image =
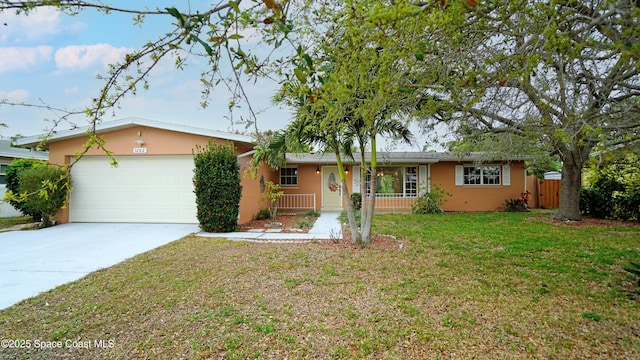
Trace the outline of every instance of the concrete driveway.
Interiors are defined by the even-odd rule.
[[[32,297],[65,283],[73,281],[99,269],[109,267],[126,259],[199,231],[198,224],[134,224],[112,223],[71,223],[34,231],[17,231],[0,233],[0,310],[8,307],[24,299]]]

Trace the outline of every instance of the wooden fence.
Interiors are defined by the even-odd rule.
[[[560,188],[561,180],[550,180],[538,179],[538,203],[540,208],[548,209],[553,208],[559,208]]]

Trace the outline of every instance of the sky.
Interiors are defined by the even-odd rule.
[[[96,97],[104,83],[97,75],[106,75],[109,64],[121,60],[127,52],[134,50],[170,31],[173,18],[166,16],[147,16],[142,26],[135,25],[131,14],[112,13],[108,15],[92,10],[85,10],[74,16],[69,16],[53,8],[41,8],[27,16],[0,12],[0,98],[12,102],[44,105],[69,110],[79,110],[91,104],[91,98]],[[212,102],[204,110],[200,105],[202,88],[199,75],[206,65],[202,58],[188,58],[186,68],[177,70],[169,58],[154,69],[149,79],[150,90],[139,90],[135,96],[130,95],[121,102],[120,107],[104,116],[103,121],[134,117],[224,131],[246,131],[244,124],[232,122],[248,116],[247,106],[234,110],[233,119],[228,118],[229,94],[222,88],[216,88]],[[6,124],[7,128],[0,128],[0,136],[5,139],[17,135],[31,136],[44,133],[54,125],[50,120],[58,118],[62,113],[32,107],[0,105],[0,123]],[[276,81],[264,79],[244,85],[258,118],[259,131],[283,129],[291,119],[291,111],[281,105],[273,104],[270,99],[279,86]],[[113,0],[103,2],[117,7],[162,8],[176,5],[179,10],[208,8],[213,2],[209,0],[142,0],[134,1]],[[58,124],[57,131],[88,124],[87,117],[74,117],[71,123]],[[419,141],[401,150],[420,151],[425,141]]]

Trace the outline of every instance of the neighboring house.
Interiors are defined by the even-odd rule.
[[[0,218],[20,216],[24,215],[9,204],[3,201],[6,190],[6,184],[5,171],[8,166],[13,160],[26,158],[31,159],[48,160],[48,153],[40,151],[34,151],[27,149],[12,147],[10,140],[0,140]]]
[[[260,201],[265,181],[271,181],[280,185],[285,194],[279,207],[287,209],[341,210],[344,206],[334,154],[288,154],[287,165],[276,171],[263,166],[255,179],[244,174],[253,155],[254,140],[247,136],[135,118],[119,120],[101,123],[95,130],[106,142],[105,147],[113,153],[119,164],[116,168],[109,166],[109,160],[100,149],[92,149],[71,168],[73,190],[69,206],[57,216],[58,222],[146,222],[197,223],[195,199],[192,182],[193,170],[193,150],[196,144],[203,146],[211,139],[219,143],[233,142],[241,165],[243,193],[240,205],[239,223],[244,223],[252,219],[265,204]],[[519,197],[526,189],[524,159],[497,159],[477,165],[477,155],[462,157],[447,153],[401,152],[379,154],[376,208],[381,211],[408,211],[417,197],[436,185],[451,193],[444,207],[448,211],[493,211],[503,206],[506,199]],[[58,132],[48,140],[49,161],[56,164],[69,164],[88,139],[87,128]],[[347,179],[350,192],[359,191],[359,159],[347,163],[349,173]],[[40,142],[38,137],[19,139],[18,145],[33,146]]]

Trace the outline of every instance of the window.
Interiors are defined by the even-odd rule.
[[[408,167],[381,167],[377,168],[376,185],[376,194],[381,195],[387,195],[398,194],[403,195],[406,197],[413,197],[417,196],[418,186],[417,167],[413,166]],[[371,177],[370,173],[367,173],[366,184],[366,191],[369,195],[371,191]]]
[[[283,167],[285,168],[280,168],[280,185],[283,186],[297,186],[298,184],[298,168],[296,167]]]
[[[500,185],[500,166],[483,166],[481,167],[465,166],[463,172],[463,179],[465,185]]]
[[[6,180],[6,169],[7,169],[9,165],[5,164],[0,164],[0,185],[4,185],[7,183]]]
[[[410,197],[416,197],[418,192],[418,184],[417,167],[407,167],[405,170],[405,196]]]

